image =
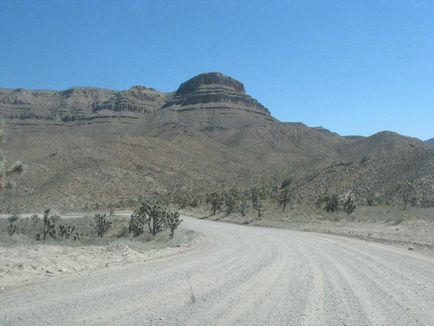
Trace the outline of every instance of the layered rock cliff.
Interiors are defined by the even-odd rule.
[[[181,84],[174,95],[164,106],[164,108],[170,108],[182,111],[202,109],[211,109],[216,108],[221,109],[242,110],[269,116],[270,112],[261,104],[250,96],[246,94],[244,85],[238,81],[232,78],[219,73],[205,73],[197,76]]]

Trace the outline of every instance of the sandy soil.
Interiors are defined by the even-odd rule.
[[[209,213],[199,210],[185,212],[186,214],[201,218],[245,225],[282,228],[300,231],[323,233],[343,236],[381,243],[391,244],[395,246],[420,252],[425,254],[434,256],[434,217],[412,218],[398,223],[395,221],[353,221],[341,220],[337,221],[323,220],[293,216],[285,217],[271,217],[267,216],[259,219],[256,217],[245,217],[235,214],[228,216],[224,214],[216,214],[216,216],[209,216]]]
[[[344,236],[382,243],[392,244],[396,246],[418,251],[430,255],[434,255],[434,222],[425,220],[401,222],[398,226],[392,223],[374,222],[352,222],[340,221],[336,222],[328,221],[323,221],[309,222],[285,220],[277,221],[271,221],[261,220],[259,221],[253,221],[249,224],[254,225],[267,226],[292,229],[293,230],[324,233]]]
[[[0,291],[4,290],[9,287],[28,284],[56,277],[62,275],[80,272],[102,269],[103,268],[122,265],[133,262],[141,262],[174,255],[197,246],[200,240],[199,236],[190,237],[191,235],[185,237],[185,241],[179,241],[172,246],[155,249],[144,249],[136,250],[124,243],[120,241],[109,243],[103,246],[75,246],[44,244],[30,244],[14,246],[0,246]]]

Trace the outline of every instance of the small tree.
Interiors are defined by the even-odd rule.
[[[141,206],[139,208],[135,209],[132,215],[131,216],[129,224],[129,233],[133,233],[133,236],[136,237],[140,235],[144,232],[144,226],[149,224],[149,208],[147,203],[143,202]]]
[[[252,204],[253,209],[257,211],[258,218],[259,217],[261,217],[263,213],[263,206],[261,200],[262,197],[263,199],[263,192],[259,189],[255,187],[254,186],[251,190],[251,194]]]
[[[224,198],[224,202],[226,207],[226,211],[227,215],[230,215],[235,208],[236,208],[238,199],[238,194],[236,190],[234,188],[225,193]]]
[[[290,189],[292,180],[291,179],[287,179],[283,181],[281,186],[278,192],[278,201],[279,203],[282,207],[282,212],[284,212],[286,207],[290,202],[291,196],[291,191]]]
[[[16,224],[15,224],[17,220],[18,222],[19,217],[17,215],[13,215],[8,218],[8,228],[7,226],[8,233],[11,237],[12,236],[17,232],[18,228]]]
[[[180,219],[180,215],[179,212],[175,211],[169,211],[171,212],[167,212],[167,214],[165,220],[166,227],[171,230],[170,237],[173,238],[174,234],[174,232],[181,223],[183,221]]]
[[[239,201],[240,199],[240,201],[239,205],[238,210],[242,216],[245,216],[247,213],[248,205],[248,201],[249,195],[248,197],[248,192],[243,192],[240,196]]]
[[[342,207],[344,211],[348,214],[350,214],[356,209],[356,205],[353,197],[351,193],[350,193],[346,195],[343,200],[343,204]]]
[[[133,233],[134,236],[138,236],[144,232],[144,226],[148,224],[149,233],[156,235],[167,227],[171,228],[171,232],[173,232],[181,222],[179,219],[179,213],[175,212],[169,211],[166,206],[157,200],[146,200],[142,202],[140,207],[135,210],[131,216],[129,226],[129,233]]]
[[[37,215],[35,214],[31,216],[31,220],[32,222],[33,228],[37,228],[36,227],[40,220],[40,217]]]
[[[325,209],[328,213],[337,212],[339,209],[339,203],[338,196],[335,194],[331,194],[333,195],[327,196],[324,199],[325,205]]]
[[[406,209],[407,209],[408,204],[411,202],[411,194],[412,194],[414,190],[414,186],[413,183],[406,181],[408,182],[403,182],[398,185],[399,189],[399,195],[403,204],[404,211]]]
[[[368,206],[373,206],[375,203],[375,194],[371,191],[372,192],[368,192],[366,196],[366,202]]]
[[[44,212],[43,217],[43,240],[46,240],[47,236],[48,235],[49,235],[53,238],[57,237],[56,236],[56,221],[59,217],[55,215],[50,216],[50,209],[46,209]],[[38,233],[35,237],[39,240],[40,239],[40,235]]]
[[[153,204],[151,204],[151,208],[149,212],[149,216],[151,224],[150,223],[151,226],[150,231],[152,235],[156,235],[164,229],[165,223],[166,213],[166,209],[161,203],[157,202]]]
[[[221,208],[223,202],[223,198],[222,197],[219,193],[215,192],[214,192],[210,194],[207,194],[206,199],[206,203],[211,205],[212,213],[213,211],[212,215],[215,215],[216,211]]]
[[[97,235],[97,236],[101,237],[111,228],[112,224],[112,222],[109,217],[105,214],[95,214],[94,217],[94,228]]]
[[[257,211],[258,218],[262,217],[262,215],[264,211],[262,203],[258,198],[257,202],[256,200],[253,206],[253,209]]]
[[[61,239],[66,238],[64,239],[69,239],[73,233],[75,229],[75,226],[65,225],[63,225],[59,224],[59,236]]]

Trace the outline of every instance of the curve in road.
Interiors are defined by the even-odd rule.
[[[184,217],[183,227],[197,231],[205,235],[200,247],[170,258],[110,268],[94,272],[63,277],[30,286],[8,290],[0,295],[0,323],[26,325],[74,325],[78,324],[115,325],[294,325],[434,325],[434,259],[388,246],[343,237],[278,229],[243,226]]]

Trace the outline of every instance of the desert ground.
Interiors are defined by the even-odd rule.
[[[86,324],[225,325],[231,324],[244,325],[286,325],[290,324],[313,325],[432,325],[434,318],[434,257],[429,253],[389,244],[333,235],[211,221],[183,216],[183,228],[193,230],[201,239],[189,250],[180,250],[174,255],[148,260],[142,257],[127,264],[114,264],[104,268],[46,277],[31,284],[4,288],[0,294],[0,321],[6,325],[33,325],[38,324],[61,325]]]

